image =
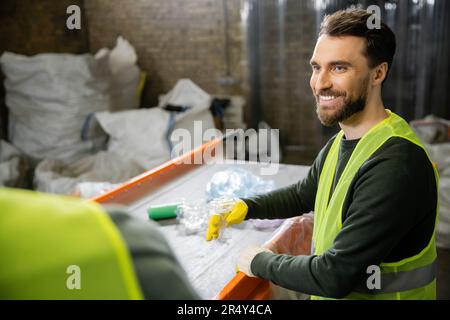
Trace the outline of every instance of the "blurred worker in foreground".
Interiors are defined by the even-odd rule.
[[[188,282],[186,274],[179,264],[166,241],[151,221],[145,223],[130,216],[118,207],[105,209],[95,203],[73,198],[15,189],[0,188],[0,299],[200,299]]]
[[[391,67],[395,50],[395,34],[382,22],[380,28],[368,29],[368,22],[372,15],[362,10],[337,11],[324,19],[311,61],[312,73],[310,84],[317,103],[317,115],[323,125],[330,126],[338,123],[342,130],[330,140],[320,152],[305,179],[295,184],[264,195],[238,201],[232,211],[211,218],[206,236],[208,241],[219,236],[220,226],[238,223],[250,218],[285,218],[314,211],[313,254],[295,256],[270,252],[267,248],[253,247],[244,250],[238,259],[238,269],[248,275],[269,280],[282,287],[311,295],[313,299],[330,298],[365,299],[436,299],[436,252],[434,235],[438,212],[437,173],[420,141],[402,118],[385,108],[381,96],[381,89]],[[380,277],[379,281],[370,282],[369,276]]]

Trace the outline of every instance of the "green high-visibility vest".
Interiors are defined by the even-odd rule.
[[[321,255],[331,248],[336,237],[342,228],[342,209],[346,195],[353,178],[362,164],[391,137],[399,137],[410,141],[426,151],[422,144],[407,123],[401,117],[386,109],[389,116],[369,130],[361,139],[354,150],[330,198],[330,194],[337,165],[340,143],[344,134],[342,129],[337,135],[327,155],[319,180],[318,188],[315,203],[314,216],[313,242],[315,255]],[[422,251],[415,255],[396,262],[382,263],[378,266],[381,272],[381,284],[380,288],[371,289],[364,283],[347,296],[346,299],[436,299],[436,252],[434,230],[428,244]],[[438,187],[438,172],[433,166],[436,180],[436,186]],[[439,208],[439,200],[438,198],[435,226],[437,221]],[[313,295],[312,299],[324,299]]]
[[[141,299],[142,295],[128,250],[119,232],[107,214],[98,204],[68,197],[57,196],[22,190],[0,188],[0,299]]]

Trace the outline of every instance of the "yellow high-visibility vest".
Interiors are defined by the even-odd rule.
[[[50,195],[29,191],[0,188],[0,299],[142,299],[142,295],[129,252],[119,232],[107,214],[98,204],[68,197]]]
[[[315,204],[315,211],[313,236],[314,254],[321,255],[331,248],[336,237],[342,228],[342,210],[345,198],[353,178],[362,164],[391,137],[398,137],[408,140],[420,147],[426,152],[425,148],[405,120],[387,109],[389,116],[369,130],[360,140],[351,155],[330,199],[330,194],[338,160],[339,146],[344,134],[342,129],[337,135],[326,157],[319,181]],[[427,245],[422,251],[415,255],[396,262],[382,263],[379,266],[381,273],[381,289],[371,289],[362,286],[354,289],[345,299],[436,299],[436,258],[435,231],[434,231]],[[438,189],[438,174],[433,165],[436,181],[436,186]],[[439,199],[438,198],[435,226],[435,230],[439,210]],[[322,299],[322,297],[314,296],[311,299]]]

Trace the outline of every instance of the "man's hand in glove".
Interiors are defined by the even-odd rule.
[[[248,276],[253,277],[257,277],[252,273],[251,268],[251,264],[256,255],[263,252],[268,252],[272,253],[273,252],[268,249],[263,247],[255,246],[250,246],[241,252],[237,260],[237,267],[238,271],[245,273]]]
[[[209,241],[213,239],[217,239],[219,236],[220,229],[232,224],[238,224],[242,222],[245,218],[248,212],[248,208],[244,201],[239,199],[233,206],[229,211],[222,213],[214,214],[210,217],[207,231],[206,236],[206,240]]]

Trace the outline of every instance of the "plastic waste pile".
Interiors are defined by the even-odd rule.
[[[275,183],[271,180],[265,180],[247,170],[240,168],[233,168],[215,173],[212,177],[206,188],[206,199],[202,199],[197,201],[188,201],[184,199],[178,207],[177,216],[179,223],[179,230],[182,235],[190,235],[206,231],[209,216],[213,214],[219,214],[227,212],[231,209],[238,198],[245,198],[269,192],[275,189]],[[274,220],[253,220],[253,225],[257,228],[262,229],[278,227],[285,219],[276,219]],[[230,236],[224,227],[219,239],[225,240]]]
[[[178,230],[180,234],[185,235],[192,235],[206,229],[207,222],[208,216],[208,206],[204,200],[204,199],[196,201],[186,201],[184,198],[178,206],[177,211],[177,218],[179,222],[178,226]]]
[[[224,197],[231,198],[235,197],[238,198],[245,198],[269,192],[275,189],[275,183],[271,180],[265,180],[242,168],[233,168],[215,173],[207,185],[206,192],[208,201],[215,199]]]
[[[436,231],[436,244],[438,247],[450,249],[450,121],[430,115],[423,119],[413,121],[409,124],[416,133],[423,143],[429,155],[436,166],[439,176],[439,201],[440,209]]]

